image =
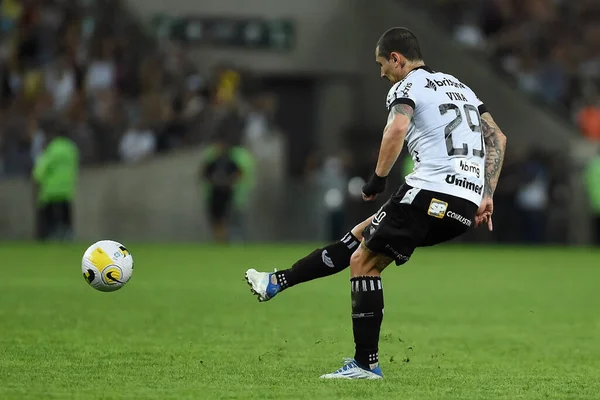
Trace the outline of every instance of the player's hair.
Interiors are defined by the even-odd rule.
[[[419,43],[416,37],[409,29],[401,27],[395,27],[386,31],[380,38],[377,43],[378,51],[379,55],[384,58],[389,59],[392,52],[397,52],[403,55],[408,61],[419,61],[423,59]]]

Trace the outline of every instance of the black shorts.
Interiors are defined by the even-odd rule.
[[[363,234],[366,247],[372,251],[391,257],[399,266],[409,260],[415,248],[430,246],[451,240],[465,233],[474,223],[474,219],[478,206],[468,200],[445,194],[413,188],[405,184],[386,202],[378,212],[371,223],[364,229]]]

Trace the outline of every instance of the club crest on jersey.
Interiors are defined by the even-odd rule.
[[[459,158],[455,160],[455,169],[458,174],[463,175],[475,177],[479,179],[482,174],[482,167],[479,163],[465,159]]]
[[[448,203],[434,198],[432,198],[432,199],[429,206],[427,214],[433,217],[441,219],[444,218],[446,211],[448,207]]]

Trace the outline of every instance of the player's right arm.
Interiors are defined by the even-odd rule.
[[[405,80],[394,84],[388,93],[386,100],[386,107],[389,111],[387,123],[384,130],[376,167],[375,172],[363,187],[363,199],[367,201],[371,201],[375,199],[378,193],[382,193],[385,189],[387,177],[398,158],[403,146],[404,141],[413,120],[414,113],[416,108],[416,99],[414,93],[411,89],[414,83]]]
[[[503,163],[507,140],[506,137],[493,119],[489,112],[486,112],[481,116],[482,130],[486,151],[485,168],[485,185],[484,196],[492,198],[498,182]]]

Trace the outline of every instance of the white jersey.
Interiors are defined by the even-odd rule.
[[[408,104],[414,108],[414,116],[406,137],[407,147],[416,167],[406,178],[406,183],[413,187],[447,194],[469,200],[477,205],[481,203],[484,188],[485,150],[481,128],[480,114],[485,113],[485,107],[472,90],[452,75],[432,71],[426,67],[419,67],[409,73],[405,79],[393,85],[388,94],[386,104],[389,111],[395,104]]]

